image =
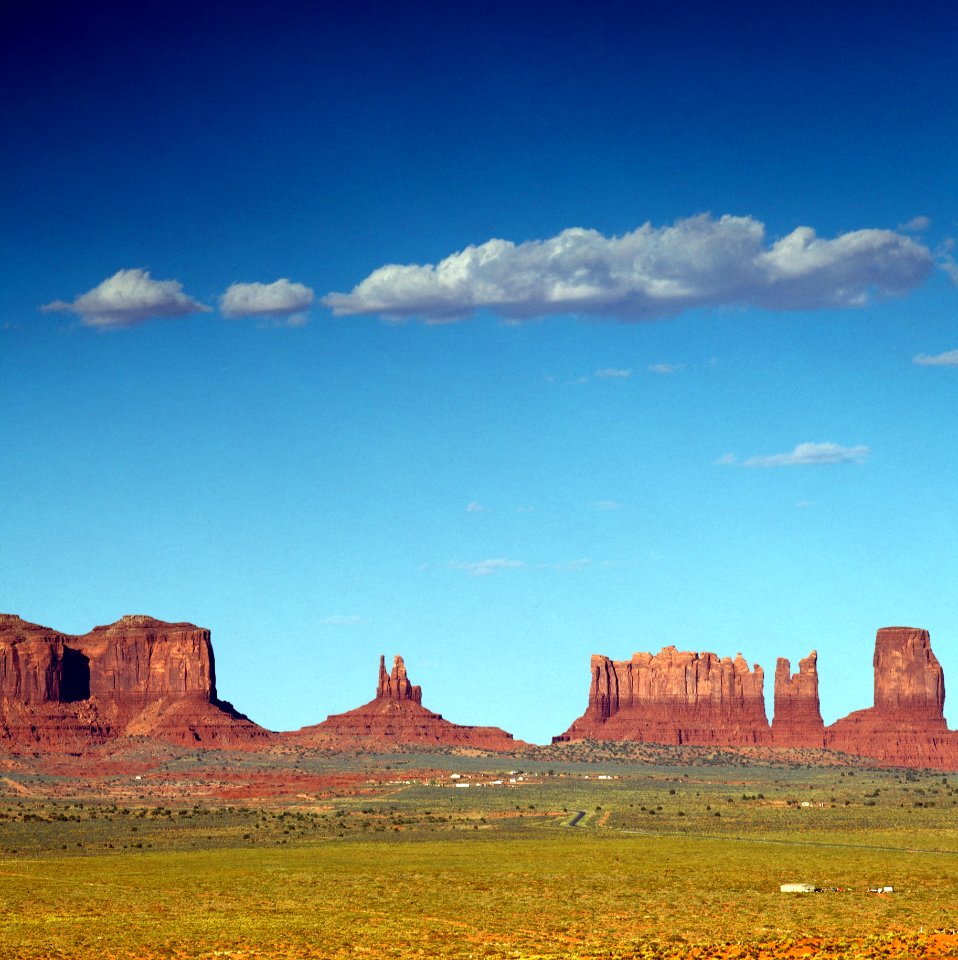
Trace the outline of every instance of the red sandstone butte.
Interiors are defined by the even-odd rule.
[[[789,659],[779,658],[776,665],[774,696],[774,715],[772,723],[773,742],[775,746],[798,748],[823,748],[825,744],[825,727],[820,711],[817,665],[817,652],[813,650],[807,657],[799,661],[799,672],[791,675]]]
[[[932,650],[928,631],[910,627],[888,627],[877,630],[874,660],[874,707],[852,713],[826,728],[826,744],[829,748],[874,759],[889,765],[958,769],[958,733],[948,731],[943,712],[945,693],[943,671]]]
[[[364,705],[344,713],[332,715],[322,722],[285,735],[291,742],[304,746],[345,747],[358,746],[370,751],[387,750],[394,744],[424,744],[464,747],[493,751],[510,751],[526,745],[498,727],[457,725],[423,707],[421,687],[410,684],[402,657],[397,655],[390,673],[386,673],[384,656],[380,658],[378,687],[374,699]]]
[[[79,637],[27,622],[14,615],[0,613],[0,744],[70,748],[103,742],[125,735],[143,735],[185,745],[243,747],[271,736],[217,697],[213,651],[209,631],[188,623],[168,623],[145,616],[125,616],[113,624],[98,627]]]
[[[720,658],[714,653],[681,652],[669,645],[656,654],[635,653],[630,661],[615,661],[597,654],[591,658],[592,681],[587,711],[553,742],[584,739],[641,741],[665,744],[744,746],[769,743],[771,735],[764,704],[764,673],[758,664],[751,670],[742,656]]]

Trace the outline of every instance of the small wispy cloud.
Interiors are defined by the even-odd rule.
[[[451,564],[454,569],[462,570],[475,577],[494,575],[504,570],[519,569],[525,566],[524,561],[499,558],[470,562],[458,561]]]
[[[846,447],[830,442],[823,443],[802,443],[797,445],[793,452],[753,457],[743,462],[742,466],[764,468],[811,465],[826,465],[848,463],[863,463],[870,451],[868,446],[862,445]]]
[[[716,465],[724,466],[731,465],[737,462],[737,457],[731,453],[727,453],[712,462]]]
[[[465,513],[479,513],[485,511],[487,507],[476,501],[471,501],[465,508]]]
[[[200,312],[209,312],[210,308],[186,295],[180,282],[175,280],[154,280],[147,269],[134,268],[121,270],[84,294],[79,295],[71,302],[56,300],[41,307],[44,312],[68,311],[78,315],[83,325],[103,330],[130,327],[158,318],[177,318]]]
[[[949,277],[954,284],[958,285],[958,262],[955,258],[955,248],[956,244],[954,238],[947,238],[940,244],[936,250],[937,261],[938,265]]]
[[[572,572],[584,569],[592,565],[593,561],[589,558],[581,558],[575,560],[563,562],[549,563],[540,563],[536,565],[537,569],[561,571],[568,571]]]
[[[620,509],[622,505],[618,502],[613,500],[598,500],[600,501],[595,501],[590,504],[591,509],[602,511],[611,511]]]
[[[930,227],[932,222],[930,217],[923,215],[918,215],[898,225],[897,229],[903,232],[914,233],[919,233],[925,231]]]
[[[220,298],[219,303],[220,314],[230,319],[261,318],[283,319],[290,326],[303,325],[306,321],[306,313],[315,300],[314,290],[304,285],[282,278],[268,284],[256,282],[248,283],[236,283],[230,286]]]
[[[364,622],[364,618],[358,615],[340,615],[338,614],[325,617],[319,623],[326,625],[349,626],[359,624]]]
[[[663,375],[668,375],[678,373],[685,370],[685,364],[657,363],[648,365],[648,370],[653,373]]]
[[[958,349],[935,355],[920,354],[914,357],[912,362],[917,365],[940,366],[958,366]]]
[[[632,373],[631,369],[611,368],[603,368],[595,371],[595,376],[607,379],[625,379],[631,377]]]

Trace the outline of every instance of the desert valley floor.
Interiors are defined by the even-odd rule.
[[[257,753],[190,749],[135,737],[100,746],[81,756],[22,755],[6,757],[0,779],[0,958],[149,958],[226,957],[765,958],[958,957],[958,779],[940,771],[870,768],[864,760],[826,751],[729,750],[586,742],[517,750],[512,754],[410,747],[392,753],[340,752],[280,745]],[[782,883],[811,883],[816,893],[783,894]]]

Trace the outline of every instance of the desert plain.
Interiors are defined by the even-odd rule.
[[[393,753],[324,750],[279,744],[261,751],[196,750],[131,736],[75,756],[20,755],[6,759],[0,781],[0,958],[297,958],[383,957],[514,958],[869,958],[958,956],[958,778],[941,771],[869,767],[866,760],[823,751],[724,750],[586,741],[517,749],[513,754],[398,746]],[[809,883],[819,892],[792,895],[779,889],[785,883]]]

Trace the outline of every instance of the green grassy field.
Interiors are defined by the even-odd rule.
[[[958,926],[958,792],[943,775],[755,766],[670,768],[621,765],[584,774],[579,766],[527,769],[516,784],[488,757],[450,762],[470,788],[457,787],[442,773],[414,783],[389,783],[386,774],[364,795],[260,807],[230,804],[120,805],[91,798],[62,801],[8,798],[0,804],[0,957],[598,957],[761,956],[756,944],[778,943],[776,956],[946,956],[945,952],[921,954],[921,936]],[[790,881],[810,881],[826,891],[811,895],[784,895],[778,885]],[[868,886],[894,884],[895,894],[877,897]],[[801,944],[805,936],[827,939],[812,950]],[[406,758],[398,766],[421,767],[418,758]]]

